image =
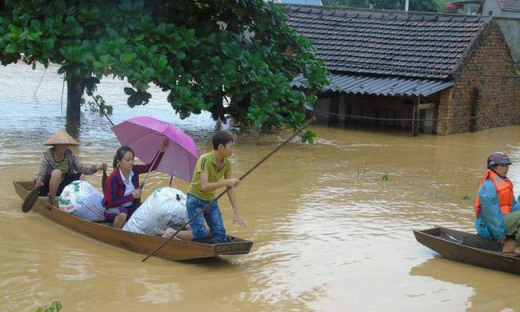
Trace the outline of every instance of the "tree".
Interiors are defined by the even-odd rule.
[[[42,63],[46,67],[52,62],[60,65],[58,73],[64,73],[68,88],[67,115],[69,119],[80,120],[79,104],[84,91],[93,92],[103,76],[126,78],[133,88],[125,88],[129,107],[147,104],[151,96],[147,91],[152,82],[168,93],[168,100],[182,119],[208,110],[214,119],[226,121],[228,114],[241,123],[264,127],[289,125],[296,128],[305,121],[304,108],[312,105],[316,97],[291,88],[290,81],[300,73],[305,77],[308,89],[319,90],[327,81],[323,63],[317,59],[315,49],[309,40],[297,34],[284,23],[285,17],[282,7],[260,0],[214,1],[177,0],[4,0],[0,9],[0,52],[0,61],[5,65],[22,60],[28,64]]]
[[[387,10],[404,10],[406,0],[325,0],[322,2],[326,5],[343,5],[353,7],[374,9]],[[434,0],[409,0],[409,11],[415,11],[436,12],[438,9],[438,3]]]
[[[454,0],[437,0],[438,10],[438,12],[445,12],[445,8],[447,3],[452,1]]]

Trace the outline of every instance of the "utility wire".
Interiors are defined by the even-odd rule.
[[[401,118],[391,118],[373,117],[358,115],[345,115],[337,113],[324,112],[316,111],[311,111],[317,115],[325,115],[332,116],[349,118],[356,119],[373,120],[380,121],[416,121],[420,122],[439,121],[451,121],[468,120],[484,118],[489,117],[495,117],[503,115],[502,113],[490,114],[465,117],[442,118],[426,119]]]

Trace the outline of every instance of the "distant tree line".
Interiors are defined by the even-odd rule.
[[[377,9],[384,10],[405,10],[405,0],[322,0],[323,5],[332,6],[345,6],[359,8]],[[414,11],[435,12],[439,11],[440,7],[437,0],[409,0],[409,10]],[[441,0],[444,4],[447,1]],[[441,7],[442,11],[443,11],[444,7]]]

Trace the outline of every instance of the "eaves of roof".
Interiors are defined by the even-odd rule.
[[[351,75],[341,75],[333,74],[329,76],[330,84],[325,87],[325,91],[352,94],[372,95],[383,96],[428,96],[453,86],[454,84],[453,80],[417,79],[408,79],[392,77],[375,77]],[[292,81],[292,85],[297,88],[305,88],[306,85],[304,76],[298,76]]]

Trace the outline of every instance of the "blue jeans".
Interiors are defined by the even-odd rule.
[[[193,235],[193,240],[204,238],[210,236],[205,225],[205,220],[211,231],[211,237],[219,240],[226,241],[226,234],[220,209],[216,200],[212,205],[190,223],[190,225]],[[193,195],[188,192],[186,205],[189,219],[193,218],[195,215],[208,205],[212,201],[204,201]]]

